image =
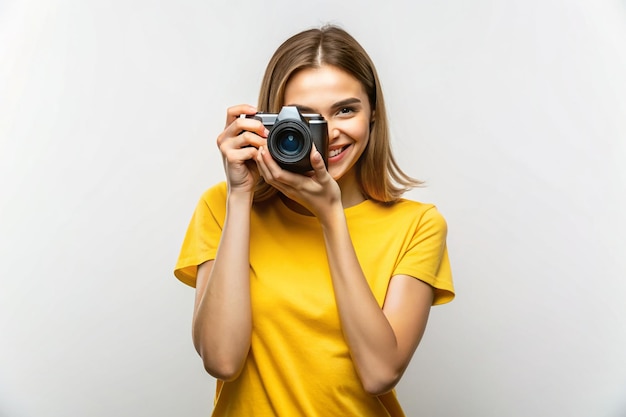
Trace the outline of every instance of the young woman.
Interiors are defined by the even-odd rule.
[[[404,192],[420,183],[402,172],[392,156],[383,96],[374,66],[364,49],[346,31],[332,25],[299,33],[281,44],[265,71],[258,106],[238,105],[227,109],[226,127],[216,140],[223,157],[226,181],[206,191],[198,204],[185,237],[174,275],[196,289],[192,339],[207,371],[218,380],[213,416],[404,416],[393,389],[402,376],[424,332],[431,305],[448,302],[455,297],[446,247],[446,223],[434,206],[400,198]],[[327,122],[329,148],[326,166],[321,150],[314,147],[310,155],[311,171],[301,175],[281,168],[267,149],[268,130],[259,120],[239,116],[261,112],[278,113],[284,105],[295,106],[304,113],[320,113]]]

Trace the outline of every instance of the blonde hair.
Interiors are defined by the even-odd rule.
[[[346,31],[336,26],[327,25],[320,28],[306,30],[291,37],[280,45],[270,60],[266,69],[259,95],[258,106],[259,111],[277,113],[283,105],[285,88],[294,73],[303,69],[320,67],[324,65],[328,65],[341,69],[354,77],[361,83],[368,98],[374,116],[370,129],[370,139],[365,150],[355,165],[359,185],[363,194],[369,199],[385,203],[395,202],[407,191],[422,184],[422,182],[407,175],[400,169],[391,152],[389,128],[382,91],[374,64],[362,46]],[[260,178],[255,191],[255,201],[266,200],[275,194],[276,190]]]

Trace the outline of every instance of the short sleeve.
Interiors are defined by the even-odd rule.
[[[417,223],[412,237],[406,250],[393,273],[397,275],[402,274],[412,276],[432,286],[435,290],[433,305],[442,304],[452,301],[455,295],[446,242],[447,232],[447,224],[444,218],[434,206],[424,212]]]
[[[184,238],[179,256],[174,269],[174,275],[182,282],[195,288],[198,265],[215,258],[224,222],[226,199],[226,183],[221,183],[206,191],[199,200],[191,219]]]

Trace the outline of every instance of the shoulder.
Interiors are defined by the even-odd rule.
[[[225,182],[219,182],[203,192],[197,203],[195,213],[196,217],[200,217],[202,218],[208,216],[212,217],[219,221],[224,219],[226,210],[227,186]]]
[[[392,204],[390,208],[393,212],[393,217],[401,218],[403,222],[414,234],[423,236],[438,235],[444,239],[447,234],[448,228],[446,219],[434,204],[405,199],[402,199]]]
[[[438,230],[445,234],[447,231],[447,223],[445,218],[442,213],[438,210],[437,206],[431,203],[423,203],[409,200],[405,200],[412,207],[414,212],[419,220],[420,227],[426,227]]]
[[[392,233],[413,236],[423,233],[447,235],[447,225],[444,217],[434,204],[405,199],[401,199],[392,203],[381,203],[370,200],[355,207],[346,210],[347,220],[352,230],[376,230],[381,233]]]
[[[222,181],[214,185],[208,189],[203,192],[201,199],[202,200],[209,204],[214,203],[225,202],[227,195],[227,186],[226,182]]]
[[[444,225],[446,222],[444,217],[433,203],[426,203],[403,198],[391,204],[375,203],[378,211],[394,216],[400,216],[413,219],[422,222],[436,223]]]

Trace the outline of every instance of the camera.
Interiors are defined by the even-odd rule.
[[[245,117],[260,120],[269,131],[267,139],[267,148],[273,158],[282,168],[293,172],[302,173],[313,169],[310,162],[310,155],[313,143],[321,155],[327,166],[328,154],[328,131],[327,122],[320,114],[312,113],[301,113],[296,106],[284,106],[278,114],[272,113],[258,113]]]

